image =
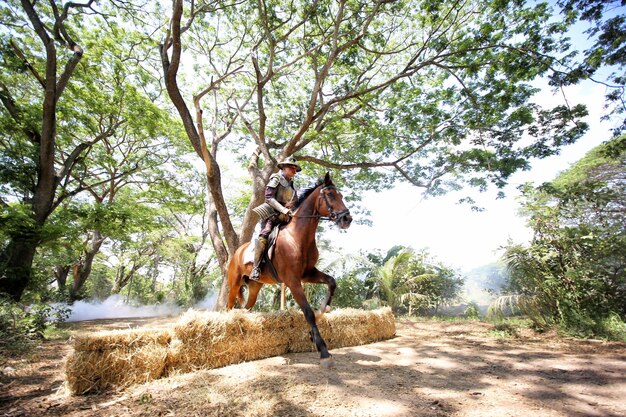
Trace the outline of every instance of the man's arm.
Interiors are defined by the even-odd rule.
[[[282,205],[281,203],[276,200],[275,195],[276,197],[277,188],[268,186],[265,191],[265,201],[273,208],[277,211],[282,214],[289,214],[290,210]]]

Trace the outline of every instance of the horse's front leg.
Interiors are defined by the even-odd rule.
[[[330,305],[337,285],[335,279],[331,276],[320,271],[315,268],[310,269],[312,270],[307,271],[303,277],[302,282],[311,283],[325,283],[328,287],[328,295],[326,299],[316,314],[318,318],[325,313],[330,310]]]
[[[302,310],[305,317],[311,329],[311,338],[316,347],[317,350],[320,354],[320,365],[327,368],[334,366],[334,360],[328,350],[327,346],[320,333],[316,323],[315,315],[305,296],[302,285],[298,282],[296,285],[289,287],[292,295]]]

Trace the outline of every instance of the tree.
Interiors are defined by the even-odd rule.
[[[2,134],[2,176],[7,185],[2,187],[3,217],[7,219],[19,211],[24,221],[21,227],[8,228],[0,253],[0,291],[9,293],[14,299],[19,299],[31,280],[33,259],[38,246],[68,232],[50,225],[50,216],[60,207],[82,193],[88,192],[96,205],[111,204],[119,190],[130,184],[153,181],[145,170],[161,166],[171,158],[176,146],[170,141],[180,137],[177,124],[153,102],[158,101],[150,84],[150,75],[140,64],[142,53],[149,45],[106,13],[94,9],[95,2],[42,5],[24,1],[20,10],[13,1],[2,8],[2,13],[10,17],[6,22],[7,32],[2,38],[3,58],[11,70],[5,77],[14,77],[9,87],[8,78],[0,78],[3,123],[9,128]],[[91,229],[81,255],[67,264],[59,264],[55,274],[62,285],[71,269],[74,279],[70,293],[73,298],[89,276],[92,262],[106,236],[99,229]],[[44,46],[43,52],[31,38],[36,34]],[[94,15],[85,20],[82,9]],[[61,76],[57,76],[57,69],[65,63]],[[74,40],[81,38],[81,47]],[[39,90],[43,91],[42,98],[38,98]],[[69,53],[58,47],[69,48]],[[83,56],[83,47],[89,52]]]
[[[29,140],[31,161],[36,179],[22,201],[27,206],[28,226],[21,230],[10,231],[10,240],[0,255],[2,274],[0,278],[0,291],[8,293],[14,300],[19,300],[30,278],[30,269],[36,248],[41,239],[40,230],[55,206],[55,193],[60,183],[64,180],[84,149],[106,136],[115,128],[118,121],[114,120],[103,127],[100,135],[80,144],[70,152],[62,162],[61,173],[55,172],[55,163],[57,140],[57,105],[83,55],[83,49],[76,41],[72,31],[73,15],[91,7],[94,1],[83,4],[67,3],[60,8],[56,1],[50,1],[50,7],[40,6],[39,10],[29,0],[22,0],[19,11],[14,1],[2,8],[3,17],[9,17],[10,32],[21,35],[21,22],[28,23],[41,43],[38,49],[31,44],[33,49],[25,52],[17,41],[3,36],[5,52],[9,45],[14,50],[13,64],[20,61],[19,65],[39,83],[40,91],[38,99],[41,106],[39,115],[34,117],[11,93],[4,79],[0,81],[0,98],[5,110],[20,133]],[[8,204],[2,199],[3,206]],[[39,126],[35,123],[39,117]]]
[[[177,302],[181,304],[192,305],[202,300],[213,290],[208,282],[214,269],[221,270],[215,263],[214,256],[207,247],[208,243],[207,216],[207,205],[205,199],[197,197],[203,195],[203,189],[207,185],[199,173],[194,171],[193,175],[185,175],[186,181],[174,192],[168,188],[161,189],[157,195],[165,211],[164,220],[169,223],[170,236],[159,249],[159,264],[154,265],[155,269],[164,267],[172,271],[171,284],[181,290],[175,290]]]
[[[529,100],[536,91],[526,83],[551,73],[568,60],[566,40],[560,37],[568,27],[561,23],[550,23],[551,11],[544,3],[531,6],[519,1],[486,3],[358,1],[272,2],[210,2],[195,4],[185,11],[183,0],[173,0],[171,24],[160,47],[167,93],[177,109],[194,150],[205,161],[211,205],[211,240],[220,263],[225,269],[230,252],[251,237],[257,219],[250,210],[262,201],[265,182],[281,159],[295,154],[312,174],[331,169],[343,173],[338,182],[354,190],[385,188],[403,179],[435,195],[465,183],[485,189],[490,183],[502,188],[513,171],[528,168],[528,159],[556,154],[561,146],[575,141],[587,128],[579,119],[586,114],[584,107],[563,105],[544,110]],[[222,165],[218,151],[225,148],[236,153],[247,168],[254,190],[237,234],[222,187]],[[194,81],[203,81],[203,86],[179,86],[179,71],[194,71]],[[180,65],[193,56],[201,57],[192,69]],[[195,113],[190,112],[185,96],[193,103]],[[531,140],[525,145],[520,141],[523,135]]]
[[[419,312],[424,313],[433,309],[436,315],[439,309],[453,302],[458,300],[463,286],[463,280],[455,270],[431,258],[427,251],[422,251],[415,254],[408,262],[403,276],[401,282],[401,286],[403,294],[402,301],[409,304],[409,315],[415,307]]]
[[[538,187],[527,186],[524,190],[524,209],[529,218],[528,224],[535,232],[530,246],[512,245],[507,248],[505,259],[511,271],[510,288],[512,293],[532,298],[537,311],[537,323],[555,323],[572,332],[585,335],[604,334],[603,323],[617,315],[622,322],[626,317],[626,270],[626,227],[622,218],[626,206],[626,138],[622,136],[597,147],[551,182]]]
[[[380,299],[385,301],[390,308],[395,309],[400,305],[400,296],[398,288],[401,277],[404,271],[403,269],[413,254],[409,251],[406,251],[390,258],[380,267],[376,269],[375,275],[376,288]]]
[[[365,284],[370,286],[369,299],[377,299],[376,305],[381,301],[395,310],[400,312],[406,305],[410,316],[416,310],[424,314],[431,310],[437,313],[438,309],[457,300],[463,287],[463,280],[456,271],[431,257],[426,250],[417,251],[401,246],[395,246],[389,250],[385,256],[374,253],[369,255],[371,272],[366,279]]]
[[[626,87],[626,2],[622,0],[561,0],[557,2],[568,20],[575,21],[589,22],[590,26],[585,32],[593,42],[592,46],[583,52],[583,60],[568,71],[553,76],[553,85],[559,86],[574,84],[587,79],[604,84],[607,88],[605,108],[610,110],[603,118],[608,119],[615,115],[621,115],[625,113],[626,109],[624,94]],[[626,128],[626,118],[623,118],[620,124],[613,129],[616,137],[623,133]],[[608,69],[609,73],[604,78],[600,72],[604,69]]]
[[[93,222],[82,224],[88,231],[78,256],[71,261],[72,285],[69,292],[70,301],[73,301],[89,276],[94,258],[107,238],[133,231],[131,215],[133,201],[140,198],[141,188],[151,189],[168,176],[163,167],[170,164],[184,170],[191,167],[179,157],[181,150],[176,141],[182,137],[178,125],[168,114],[153,103],[154,99],[142,92],[149,88],[149,74],[139,65],[122,65],[123,61],[131,57],[141,56],[146,46],[138,45],[133,33],[123,29],[114,22],[109,22],[106,31],[99,27],[82,34],[85,44],[90,53],[76,70],[76,77],[81,80],[81,91],[76,91],[76,99],[71,102],[72,108],[64,109],[64,116],[81,108],[90,108],[93,117],[101,119],[108,114],[118,113],[125,122],[109,137],[105,138],[84,151],[81,160],[71,172],[71,182],[79,184],[88,196],[81,199],[93,201],[93,209],[97,217],[85,216]],[[131,187],[133,192],[125,194],[123,204],[117,204],[119,193]],[[60,270],[66,270],[67,266],[59,264]],[[125,232],[115,227],[126,227]],[[82,99],[80,108],[78,98]],[[147,222],[137,216],[139,221]],[[128,210],[122,207],[126,203]]]

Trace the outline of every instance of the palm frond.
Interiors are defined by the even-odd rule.
[[[403,303],[410,302],[414,303],[422,301],[424,301],[428,302],[429,298],[428,296],[421,294],[408,292],[410,293],[405,293],[400,296],[400,302]]]
[[[510,315],[521,314],[526,316],[533,321],[536,326],[543,328],[547,328],[550,321],[548,316],[543,312],[535,297],[524,295],[506,295],[498,298],[492,302],[488,308],[485,318],[492,321],[502,321],[506,315]]]

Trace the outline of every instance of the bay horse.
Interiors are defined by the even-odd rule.
[[[334,361],[317,327],[315,314],[305,296],[302,283],[325,283],[328,287],[328,296],[318,312],[322,315],[330,306],[336,286],[335,278],[318,270],[315,266],[319,258],[319,254],[315,239],[316,231],[320,220],[325,218],[333,221],[342,229],[347,229],[353,220],[343,201],[343,197],[330,178],[330,174],[326,173],[325,177],[313,185],[301,191],[293,207],[294,214],[289,223],[281,227],[275,244],[272,261],[278,277],[288,288],[301,309],[310,327],[310,337],[320,355],[320,365],[327,367],[334,366]],[[229,294],[227,304],[228,309],[232,309],[237,301],[241,307],[244,301],[243,292],[244,282],[248,287],[248,297],[244,308],[251,310],[255,303],[260,289],[265,284],[277,284],[267,262],[262,265],[259,281],[249,280],[253,262],[244,262],[244,254],[250,242],[241,245],[235,252],[228,267]]]

